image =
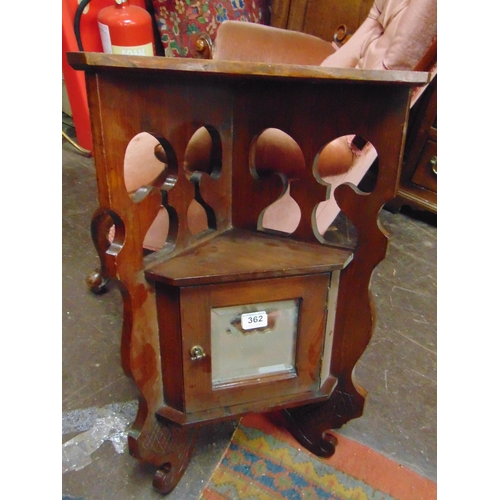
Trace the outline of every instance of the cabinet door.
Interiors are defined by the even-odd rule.
[[[321,360],[325,338],[326,308],[330,273],[316,275],[221,284],[201,287],[187,287],[181,290],[181,301],[184,305],[181,312],[184,376],[185,412],[192,413],[217,408],[285,397],[290,395],[318,391],[320,382]],[[197,360],[193,353],[193,346],[201,349],[202,354]]]

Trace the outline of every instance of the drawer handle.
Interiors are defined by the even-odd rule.
[[[348,34],[348,30],[346,25],[344,24],[340,24],[336,29],[334,36],[334,40],[338,45],[342,43],[346,38]]]
[[[437,177],[437,158],[438,157],[434,156],[430,159],[429,163],[433,172]]]
[[[202,347],[198,345],[196,345],[191,348],[189,352],[190,354],[191,360],[195,361],[198,360],[202,359],[207,356],[206,355]]]

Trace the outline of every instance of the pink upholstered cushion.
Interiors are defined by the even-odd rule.
[[[337,49],[331,43],[317,37],[305,33],[252,23],[243,23],[232,21],[225,21],[218,29],[213,56],[213,60],[244,61],[251,61],[270,64],[285,64],[318,65],[329,55]]]
[[[322,63],[323,66],[336,67],[350,67],[362,69],[377,69],[412,70],[423,56],[436,36],[437,28],[437,11],[436,0],[375,0],[367,18],[348,42],[335,53],[326,58]]]

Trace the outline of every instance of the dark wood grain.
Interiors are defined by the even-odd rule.
[[[236,78],[240,81],[250,79],[295,79],[320,81],[326,79],[331,83],[335,80],[342,82],[390,83],[394,85],[413,86],[430,82],[428,73],[414,71],[360,70],[348,68],[336,68],[313,66],[278,64],[271,65],[254,62],[240,62],[198,59],[191,59],[145,56],[124,56],[112,54],[76,52],[68,54],[68,60],[73,68],[91,72],[98,72],[103,69],[108,73],[120,72],[125,69],[127,74],[144,73],[160,74],[164,80],[175,75],[186,77],[190,74],[197,79],[203,79],[216,77],[223,78],[227,81]]]
[[[303,243],[290,239],[234,229],[216,235],[211,239],[145,270],[148,279],[179,286],[260,279],[264,278],[317,273],[343,268],[351,258],[351,252],[331,247]]]
[[[348,2],[333,2],[326,0],[273,0],[273,13],[275,9],[278,15],[271,18],[271,23],[277,26],[310,34],[331,42],[335,39],[335,35],[341,32],[337,29],[341,25],[345,26],[345,35],[338,41],[341,43],[346,41],[357,29],[365,19],[373,3],[371,0],[352,0]]]
[[[402,165],[400,182],[397,196],[387,207],[395,211],[406,205],[418,210],[424,210],[437,214],[437,81],[438,77],[436,76],[411,111],[407,141]]]

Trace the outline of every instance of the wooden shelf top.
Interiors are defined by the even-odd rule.
[[[346,250],[320,244],[303,243],[290,239],[267,234],[236,229],[231,229],[215,236],[210,240],[162,262],[154,264],[146,270],[146,277],[153,281],[159,281],[170,285],[181,286],[209,284],[320,273],[344,268],[352,257],[352,252]]]
[[[430,77],[428,72],[383,70],[366,70],[347,68],[335,68],[307,65],[272,64],[249,62],[149,56],[134,56],[84,52],[69,52],[67,56],[69,64],[75,69],[91,72],[121,72],[158,73],[189,76],[190,74],[198,79],[217,77],[221,78],[256,79],[286,79],[336,83],[341,82],[372,84],[387,84],[391,85],[416,86],[429,83]]]

